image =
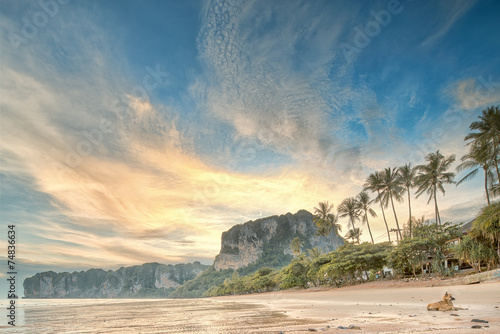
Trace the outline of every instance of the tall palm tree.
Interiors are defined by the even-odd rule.
[[[327,200],[324,202],[319,202],[317,207],[314,208],[314,218],[313,222],[317,225],[318,229],[316,234],[320,235],[325,237],[329,235],[334,249],[337,242],[337,234],[342,231],[341,226],[338,222],[338,216],[332,213],[334,206],[333,204],[329,204]],[[335,239],[332,239],[332,233]]]
[[[356,239],[358,244],[360,243],[360,237],[362,233],[362,231],[358,228],[354,228],[349,230],[348,231],[346,235],[345,234],[346,239],[352,239],[353,241],[353,243]]]
[[[308,249],[307,254],[308,252],[308,258],[312,261],[316,259],[322,255],[323,253],[321,249],[317,247],[315,247],[311,249]]]
[[[445,193],[444,184],[449,184],[454,183],[453,178],[455,174],[452,172],[447,172],[451,165],[455,160],[455,156],[453,153],[447,157],[443,156],[437,149],[436,153],[431,153],[426,156],[425,159],[428,163],[416,167],[418,172],[415,182],[417,187],[416,196],[417,198],[425,192],[430,195],[427,204],[434,198],[435,210],[435,217],[436,221],[440,226],[441,222],[437,200],[437,191],[440,190],[444,195]]]
[[[406,189],[408,197],[409,215],[409,233],[410,239],[412,236],[412,224],[411,201],[411,195],[410,190],[414,185],[416,174],[416,169],[411,166],[411,163],[408,163],[398,169],[399,178],[401,183]]]
[[[496,202],[488,206],[483,207],[479,215],[473,223],[473,227],[471,233],[472,237],[477,237],[481,236],[491,241],[492,246],[497,249],[497,255],[500,260],[500,202]],[[494,245],[496,241],[496,247]]]
[[[461,158],[462,163],[456,167],[458,172],[467,169],[472,169],[469,173],[464,176],[461,180],[457,182],[457,186],[463,182],[471,179],[476,176],[480,169],[483,168],[485,180],[484,183],[486,196],[488,205],[490,205],[490,198],[488,186],[493,180],[493,173],[490,171],[494,163],[491,152],[492,146],[483,138],[477,138],[469,147],[469,153],[465,155]]]
[[[482,111],[482,115],[478,116],[480,120],[473,123],[469,126],[470,130],[476,130],[480,132],[470,132],[465,138],[466,141],[471,139],[475,141],[481,138],[490,144],[492,148],[492,157],[496,171],[497,180],[500,182],[499,153],[500,155],[500,111],[499,106],[492,106]]]
[[[360,210],[358,202],[353,197],[349,197],[349,198],[344,199],[339,206],[337,210],[340,218],[348,217],[349,219],[349,225],[353,231],[354,229],[355,231],[355,223],[358,219],[359,221]]]
[[[339,232],[342,232],[342,227],[338,222],[338,215],[334,214],[333,213],[330,217],[329,223],[328,227],[330,232],[330,237],[331,237],[333,233],[333,239],[331,240],[334,245],[334,247],[339,245],[338,244],[338,240]]]
[[[366,223],[368,228],[372,244],[374,244],[374,240],[372,234],[368,219],[368,214],[369,214],[373,217],[377,216],[375,212],[370,206],[374,200],[370,200],[369,194],[364,191],[362,191],[356,198],[357,201],[361,212],[360,212],[362,216],[362,222]]]
[[[385,215],[384,209],[384,205],[382,199],[381,192],[383,180],[382,179],[382,173],[380,172],[376,172],[371,174],[370,174],[368,178],[366,180],[363,186],[365,190],[369,190],[373,192],[373,193],[377,193],[377,198],[376,196],[375,201],[380,203],[380,205],[383,217],[384,222],[386,227],[389,244],[391,242],[389,229]]]
[[[302,243],[300,240],[301,239],[297,236],[298,237],[293,238],[290,244],[290,249],[291,247],[292,252],[294,255],[298,255],[301,253]]]
[[[402,239],[402,235],[394,205],[394,200],[395,198],[398,202],[402,201],[402,194],[404,189],[401,185],[396,168],[389,168],[391,167],[385,169],[382,173],[382,182],[381,191],[382,199],[386,206],[390,200],[391,204],[396,223],[398,240]]]

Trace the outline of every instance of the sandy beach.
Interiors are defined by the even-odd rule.
[[[479,284],[432,287],[433,281],[415,282],[385,281],[335,289],[314,289],[235,296],[193,299],[25,299],[18,302],[16,327],[11,327],[4,323],[0,324],[0,332],[11,333],[86,333],[90,334],[99,333],[198,333],[217,334],[266,333],[270,334],[315,332],[330,333],[465,333],[484,331],[488,333],[500,333],[500,281]],[[469,308],[467,310],[444,312],[433,312],[425,310],[428,303],[440,300],[446,291],[455,296],[455,306]],[[489,323],[471,322],[472,318],[484,320]],[[354,325],[358,329],[342,329],[350,326]],[[471,329],[474,325],[482,327],[478,329]]]
[[[327,289],[277,292],[251,295],[212,298],[220,302],[257,303],[271,311],[281,313],[291,319],[300,320],[304,324],[287,326],[277,324],[275,328],[267,328],[266,332],[273,330],[277,333],[300,333],[317,331],[327,333],[355,332],[370,333],[469,333],[477,331],[486,331],[490,333],[500,333],[500,282],[487,282],[479,284],[438,287],[431,287],[431,283],[425,282],[395,283],[390,281],[371,283],[337,289]],[[426,311],[426,307],[428,303],[440,300],[446,291],[456,298],[454,306],[468,308],[468,310],[441,312]],[[361,329],[340,329],[339,325],[348,328],[351,324]],[[473,319],[485,320],[489,323],[470,322]],[[483,326],[478,329],[472,329],[474,325]]]

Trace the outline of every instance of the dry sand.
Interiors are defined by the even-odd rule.
[[[484,331],[490,333],[500,333],[500,282],[487,282],[479,284],[438,287],[431,287],[429,282],[413,282],[406,283],[378,282],[344,288],[292,291],[237,296],[219,297],[212,299],[219,302],[255,303],[267,308],[272,314],[281,313],[287,318],[301,321],[302,324],[287,325],[283,322],[278,322],[274,328],[266,328],[266,332],[301,333],[317,331],[327,333],[472,333]],[[468,308],[468,310],[441,312],[426,310],[427,304],[441,299],[445,292],[451,293],[456,299],[454,306]],[[347,327],[351,325],[359,326],[362,330],[348,329],[339,329],[339,326]],[[472,319],[486,320],[488,323],[471,322]],[[484,326],[478,329],[472,329],[474,325]]]

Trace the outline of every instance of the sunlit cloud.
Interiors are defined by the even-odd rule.
[[[496,73],[442,80],[447,74],[426,68],[428,54],[417,54],[410,65],[400,61],[402,48],[444,51],[439,46],[475,7],[474,2],[459,2],[441,19],[441,5],[428,5],[432,29],[423,29],[417,15],[410,15],[410,4],[361,51],[347,59],[339,47],[356,33],[355,29],[374,19],[370,13],[384,9],[380,5],[313,3],[305,1],[267,2],[214,1],[205,1],[183,27],[191,34],[176,26],[158,30],[129,24],[129,14],[106,3],[89,6],[70,2],[19,49],[2,51],[0,168],[4,198],[2,220],[20,225],[26,238],[19,260],[32,268],[108,268],[154,261],[172,263],[200,260],[208,264],[219,251],[221,233],[234,225],[261,217],[306,209],[312,211],[319,201],[329,200],[337,208],[343,199],[359,193],[368,174],[389,167],[423,163],[425,155],[438,149],[446,155],[455,153],[459,159],[466,151],[463,138],[482,108],[500,102]],[[443,218],[459,221],[473,217],[483,199],[480,179],[457,187],[451,185],[439,200]],[[22,34],[23,14],[14,8],[10,17],[0,13],[1,42],[10,48],[9,32]],[[417,216],[433,217],[433,209],[424,197],[412,201]],[[375,237],[386,238],[380,210],[372,225]],[[407,203],[395,204],[400,223],[407,220]],[[153,21],[157,10],[141,4],[139,10]],[[390,208],[385,212],[391,227],[396,227]],[[456,64],[455,73],[472,73]],[[162,71],[162,78],[155,78],[152,71]],[[28,6],[26,14],[40,9]],[[418,29],[418,41],[411,40]],[[172,10],[166,1],[163,10]],[[341,220],[345,234],[347,221]]]
[[[467,78],[456,82],[447,87],[447,92],[451,98],[453,98],[459,107],[460,108],[467,111],[487,107],[500,102],[500,84],[494,81],[492,75],[486,77],[480,76],[477,78]]]

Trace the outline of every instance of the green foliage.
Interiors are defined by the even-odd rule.
[[[293,260],[291,264],[284,268],[280,274],[281,278],[281,289],[288,289],[296,287],[302,288],[306,288],[308,280],[307,275],[308,271],[308,267],[307,263],[305,259],[301,257]]]
[[[322,255],[318,249],[308,250],[308,257],[303,253],[293,260],[286,266],[279,270],[271,268],[262,268],[248,276],[241,276],[235,271],[232,276],[225,279],[223,283],[210,289],[206,295],[209,296],[239,294],[270,291],[280,289],[305,288],[311,285],[336,284],[348,280],[352,282],[363,280],[362,276],[374,278],[376,272],[381,271],[386,264],[386,259],[391,248],[389,243],[372,244],[368,243],[357,245],[347,243],[335,251]]]
[[[451,240],[457,238],[461,235],[459,226],[446,223],[442,225],[435,223],[421,221],[417,221],[412,232],[414,238],[404,238],[398,245],[394,247],[388,259],[391,266],[395,269],[397,273],[405,275],[411,273],[416,276],[417,268],[428,262],[430,258],[433,259],[433,269],[442,275],[446,273],[443,263],[445,259],[445,255],[450,252],[450,248],[447,243]]]
[[[484,207],[481,211],[480,215],[474,221],[469,235],[463,238],[461,242],[456,248],[457,254],[473,267],[476,271],[480,271],[480,265],[481,261],[486,263],[490,268],[500,262],[500,201]]]
[[[206,294],[208,296],[227,295],[259,292],[272,291],[278,284],[276,278],[277,274],[277,270],[275,269],[265,267],[260,269],[256,272],[248,276],[240,277],[236,271],[230,278],[226,278],[223,283],[210,289]]]
[[[454,247],[454,251],[457,257],[463,260],[473,267],[476,272],[481,272],[481,262],[484,261],[488,263],[488,266],[491,266],[498,262],[498,258],[496,253],[493,247],[489,244],[474,238],[470,235],[468,235],[463,238],[459,244]]]
[[[500,242],[500,202],[497,202],[483,208],[480,214],[477,218],[473,223],[473,227],[471,233],[475,238],[483,237],[483,238],[488,239],[493,243]]]
[[[302,243],[300,240],[300,237],[296,236],[298,237],[293,238],[290,244],[290,248],[295,256],[301,253]]]
[[[193,298],[206,296],[209,289],[213,287],[221,284],[235,272],[231,269],[216,271],[214,267],[210,266],[209,268],[204,271],[199,275],[195,278],[187,282],[179,287],[173,292],[168,297],[175,298]]]

